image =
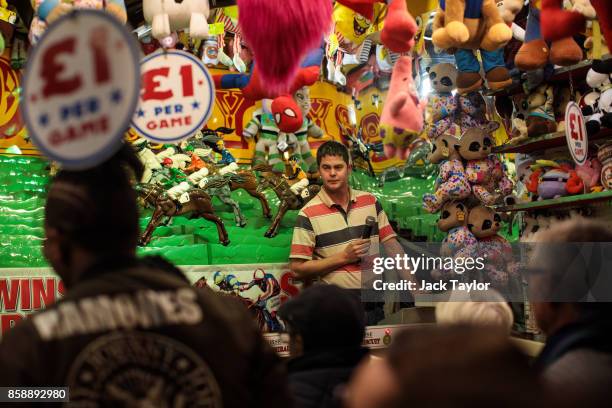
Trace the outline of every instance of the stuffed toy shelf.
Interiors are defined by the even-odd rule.
[[[557,132],[531,138],[526,142],[517,144],[506,144],[494,147],[492,152],[499,153],[530,153],[558,147],[567,146],[566,137],[564,132]],[[589,137],[589,143],[598,140],[612,138],[612,129],[604,129],[593,136]]]
[[[567,196],[558,198],[531,202],[508,206],[502,206],[495,208],[499,212],[507,212],[532,211],[552,208],[556,208],[583,207],[584,205],[597,202],[608,202],[612,201],[612,190],[606,190],[608,191],[590,193],[586,194]]]
[[[570,66],[557,68],[549,78],[544,82],[551,83],[569,82],[570,75],[575,82],[583,81],[592,65],[592,60],[584,60],[577,64]],[[494,91],[487,91],[483,92],[483,95],[492,97],[501,96],[509,96],[526,93],[522,85],[527,79],[527,73],[522,73],[520,82],[515,80],[511,86]],[[612,55],[609,54],[602,56],[601,60],[605,61],[612,58]]]

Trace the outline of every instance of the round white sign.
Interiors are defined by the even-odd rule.
[[[205,126],[212,113],[215,92],[214,83],[207,69],[198,58],[186,52],[175,50],[155,53],[144,58],[141,65],[142,86],[139,105],[134,114],[132,124],[133,128],[145,137],[155,142],[162,143],[173,143],[190,137]]]
[[[79,10],[62,17],[49,27],[35,48],[28,62],[23,85],[22,113],[30,136],[38,148],[49,158],[70,169],[81,169],[94,166],[110,157],[119,147],[137,104],[140,87],[139,52],[130,32],[114,17],[103,11],[89,10]]]
[[[574,102],[569,102],[566,108],[565,119],[565,131],[568,148],[574,161],[579,165],[585,164],[588,154],[588,137],[584,118],[579,105]]]

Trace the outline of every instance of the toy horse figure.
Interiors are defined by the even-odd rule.
[[[277,213],[271,225],[264,235],[269,238],[276,236],[282,220],[285,214],[289,210],[299,210],[318,193],[320,189],[320,185],[308,185],[308,198],[303,198],[293,193],[286,179],[280,175],[276,174],[271,171],[271,167],[263,164],[254,166],[253,170],[263,172],[257,189],[258,193],[270,188],[274,191],[280,201],[279,208]]]
[[[148,224],[140,240],[140,245],[145,246],[150,242],[153,232],[161,223],[162,217],[167,217],[171,218],[175,216],[191,213],[191,218],[201,217],[215,223],[218,233],[220,243],[225,246],[229,245],[230,241],[223,222],[214,212],[210,196],[204,191],[200,189],[193,189],[188,192],[189,197],[189,201],[182,204],[172,200],[160,186],[149,184],[138,184],[135,188],[138,195],[139,199],[144,201],[146,205],[152,206],[154,211]]]
[[[230,184],[233,180],[236,183],[243,183],[243,179],[241,177],[234,174],[227,175],[217,175],[207,179],[205,184],[201,187],[212,197],[218,197],[223,203],[232,207],[234,214],[236,225],[239,227],[245,227],[247,222],[237,202],[231,198],[231,191]]]

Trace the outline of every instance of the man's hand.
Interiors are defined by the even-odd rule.
[[[345,249],[343,253],[344,258],[347,264],[352,263],[359,262],[361,258],[366,255],[369,251],[371,243],[370,239],[358,239],[348,245]]]

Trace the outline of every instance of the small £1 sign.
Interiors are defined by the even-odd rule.
[[[146,138],[158,143],[174,143],[193,136],[204,126],[211,115],[214,103],[215,90],[213,81],[208,71],[201,61],[192,55],[175,49],[149,55],[143,59],[141,66],[142,87],[140,97],[140,103],[134,114],[132,125],[135,130]]]
[[[569,102],[566,108],[565,121],[566,130],[565,131],[568,147],[573,159],[577,165],[582,165],[586,162],[588,154],[588,134],[587,136],[585,121],[580,108],[579,105],[574,102]]]
[[[110,157],[120,145],[138,101],[140,84],[138,48],[130,33],[111,15],[103,11],[89,10],[79,10],[62,17],[49,27],[35,48],[27,66],[23,86],[22,112],[30,136],[38,148],[49,158],[69,169],[82,169],[94,166]]]

